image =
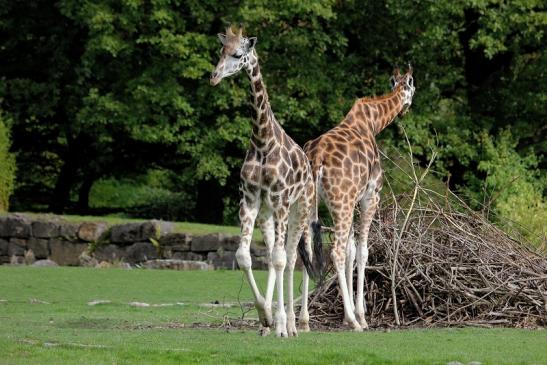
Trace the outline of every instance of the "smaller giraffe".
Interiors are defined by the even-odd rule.
[[[326,204],[333,219],[334,229],[334,240],[331,255],[337,273],[344,304],[344,321],[357,331],[368,327],[364,313],[364,271],[368,256],[368,248],[367,244],[369,229],[380,199],[379,193],[382,186],[382,170],[375,136],[387,126],[399,115],[405,114],[411,105],[415,90],[411,66],[408,71],[402,76],[397,68],[391,79],[393,92],[384,96],[373,98],[363,98],[356,100],[352,108],[341,123],[317,138],[305,144],[304,149],[310,161],[316,183],[316,192]],[[360,218],[357,245],[355,248],[353,220],[354,210],[358,205],[360,209]],[[354,302],[353,293],[353,263],[357,259],[357,294]],[[320,272],[322,265],[316,254],[315,266]],[[317,220],[317,202],[313,208],[316,214],[312,219]]]
[[[216,85],[224,78],[245,69],[250,79],[255,113],[250,144],[241,171],[240,191],[242,196],[240,204],[241,238],[236,255],[239,267],[244,271],[253,293],[262,328],[259,334],[267,335],[273,322],[271,313],[274,284],[277,288],[277,310],[275,318],[276,336],[284,337],[297,335],[294,309],[293,288],[293,274],[296,258],[297,245],[305,246],[304,250],[311,256],[311,236],[308,225],[311,206],[315,191],[311,168],[304,152],[285,132],[274,116],[262,77],[255,48],[257,37],[249,38],[242,36],[242,28],[236,33],[229,27],[225,34],[218,35],[222,44],[221,57],[210,79],[212,86]],[[255,221],[257,220],[267,246],[269,271],[265,299],[261,294],[256,284],[251,267],[250,244]],[[303,274],[303,293],[299,323],[301,331],[309,331],[309,316],[307,308],[309,278],[306,270]],[[283,275],[286,266],[288,270],[288,313],[284,312]],[[303,235],[303,244],[298,243]]]

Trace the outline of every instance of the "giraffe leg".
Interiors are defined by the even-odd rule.
[[[356,251],[353,226],[351,227],[346,248],[346,264],[345,262],[346,276],[349,297],[352,310],[353,312],[355,309],[354,295],[353,286],[353,273]]]
[[[284,292],[283,290],[284,280],[283,276],[287,261],[287,256],[285,248],[285,238],[287,229],[288,217],[288,204],[277,207],[274,211],[275,229],[275,241],[272,253],[272,258],[273,264],[276,274],[277,300],[278,300],[275,318],[276,328],[276,335],[279,337],[287,337],[287,317],[284,305]]]
[[[250,247],[254,223],[258,213],[259,205],[259,200],[257,199],[253,200],[246,196],[241,199],[240,207],[241,237],[238,249],[236,252],[236,257],[239,267],[245,274],[255,298],[255,306],[260,316],[263,311],[265,301],[258,288],[252,272],[252,262],[250,252]],[[266,322],[264,318],[260,318],[263,324]]]
[[[339,286],[342,294],[344,307],[344,323],[346,323],[355,331],[362,331],[361,325],[357,322],[351,303],[346,276],[346,247],[350,231],[353,209],[349,209],[346,211],[331,211],[333,218],[335,227],[334,242],[334,246],[331,254],[333,263],[337,271]]]
[[[313,261],[312,238],[311,222],[312,218],[318,220],[314,213],[316,212],[315,201],[316,200],[315,193],[315,185],[312,181],[308,186],[306,196],[302,198],[302,205],[307,208],[307,214],[304,219],[302,238],[305,244],[305,249],[311,262]],[[310,332],[309,321],[308,302],[309,280],[309,276],[307,271],[304,267],[303,272],[302,295],[302,301],[298,323],[300,332]]]
[[[379,192],[375,191],[376,185],[370,183],[365,194],[360,203],[361,214],[360,221],[360,233],[358,238],[357,251],[357,268],[358,272],[357,279],[357,288],[355,313],[358,321],[364,329],[369,328],[365,318],[364,295],[364,275],[365,269],[368,259],[368,236],[371,223],[379,202]]]
[[[296,322],[296,318],[294,310],[294,288],[293,277],[295,264],[297,255],[296,253],[298,242],[302,234],[307,219],[309,208],[307,208],[301,204],[297,203],[290,209],[287,233],[287,242],[286,246],[287,256],[287,268],[286,266],[288,290],[287,319],[287,331],[289,336],[297,336]]]
[[[263,317],[261,318],[259,313],[264,332],[269,331],[269,327],[273,326],[272,308],[272,304],[275,282],[275,272],[272,260],[272,252],[275,238],[274,221],[271,209],[267,209],[259,213],[258,223],[263,235],[264,240],[267,250],[268,276],[264,308],[263,309]]]
[[[299,323],[299,330],[302,332],[310,332],[309,321],[308,303],[309,281],[309,276],[306,269],[304,267],[303,272],[302,295],[302,300],[298,323]],[[304,229],[303,238],[306,246],[306,250],[311,261],[313,259],[312,240],[312,235],[311,230],[307,221]]]

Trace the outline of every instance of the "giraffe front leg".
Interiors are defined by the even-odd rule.
[[[275,237],[275,226],[272,212],[270,209],[266,209],[260,212],[258,222],[263,235],[264,240],[267,250],[268,276],[266,293],[263,314],[264,312],[262,325],[264,329],[267,327],[272,327],[274,323],[272,313],[272,305],[275,282],[275,271],[272,260],[272,254]]]
[[[254,296],[255,300],[255,306],[262,323],[266,322],[264,318],[264,309],[265,301],[258,288],[252,272],[252,261],[250,253],[250,247],[254,225],[254,223],[258,213],[259,203],[259,199],[252,199],[245,194],[241,201],[240,206],[241,237],[238,249],[236,252],[236,257],[239,267],[245,274]],[[265,335],[268,333],[261,333],[261,334]]]
[[[275,242],[272,254],[272,258],[273,264],[276,274],[277,300],[277,306],[275,318],[276,326],[276,335],[279,337],[287,337],[287,317],[284,305],[284,293],[283,289],[284,283],[283,273],[287,262],[287,257],[284,243],[287,228],[288,214],[288,204],[278,208],[274,211],[275,227],[275,234],[276,232]]]

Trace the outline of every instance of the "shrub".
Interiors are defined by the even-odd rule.
[[[543,195],[543,189],[546,180],[537,168],[538,164],[536,155],[531,153],[523,157],[515,150],[517,143],[509,131],[505,129],[494,139],[484,131],[479,137],[483,147],[483,155],[478,165],[478,170],[486,174],[483,191],[485,195],[481,199],[486,202],[487,207],[491,209],[498,215],[497,219],[505,230],[517,229],[534,244],[543,248],[547,239],[547,232],[544,225],[547,220],[547,210]]]
[[[10,121],[0,112],[0,212],[9,210],[9,198],[12,193],[14,188],[16,167],[15,162],[15,156],[11,153],[9,151],[11,145],[10,134],[8,123]]]

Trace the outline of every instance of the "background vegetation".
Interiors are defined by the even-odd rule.
[[[174,1],[106,0],[16,1],[0,0],[0,106],[6,118],[12,121],[12,151],[16,153],[18,172],[10,209],[89,213],[123,212],[141,216],[163,214],[170,219],[232,224],[237,220],[239,167],[250,136],[249,85],[242,75],[213,88],[208,85],[208,76],[219,56],[216,35],[230,23],[245,23],[248,34],[259,36],[257,47],[274,111],[288,133],[301,145],[339,122],[356,97],[383,94],[389,90],[388,79],[394,66],[413,63],[417,89],[412,111],[380,135],[382,149],[390,151],[407,149],[402,130],[403,124],[419,162],[426,164],[434,148],[440,154],[435,163],[436,177],[463,194],[477,210],[485,204],[494,219],[509,219],[532,230],[528,236],[537,242],[545,240],[545,155],[547,116],[545,31],[547,26],[545,3],[539,0],[499,1],[495,0],[433,1],[388,0],[380,1],[252,1],[184,0]]]
[[[0,108],[0,212],[4,212],[8,210],[9,206],[9,198],[13,191],[15,179],[15,156],[9,152],[11,144],[9,126],[3,116]]]

